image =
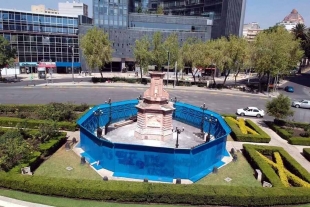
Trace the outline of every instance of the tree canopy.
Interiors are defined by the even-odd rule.
[[[2,77],[1,74],[1,70],[5,67],[14,63],[16,55],[16,50],[10,46],[10,44],[4,37],[0,35],[0,78]]]
[[[290,98],[282,94],[281,93],[278,97],[274,98],[266,103],[267,114],[276,118],[277,119],[285,119],[288,117],[293,116],[294,112],[291,108],[291,103]]]
[[[139,64],[140,68],[141,81],[142,81],[143,73],[147,72],[149,64],[150,64],[152,57],[150,49],[151,45],[151,44],[147,36],[145,36],[140,39],[141,40],[136,40],[134,50],[134,56],[136,60],[137,63]]]
[[[109,40],[108,34],[101,29],[96,27],[94,27],[87,31],[87,33],[83,36],[82,37],[80,43],[80,47],[85,58],[86,62],[92,72],[95,68],[98,68],[101,73],[101,77],[102,75],[102,68],[108,63],[112,60],[112,55],[113,49],[112,51],[111,43]]]

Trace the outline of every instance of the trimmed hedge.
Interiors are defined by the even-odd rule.
[[[294,145],[299,145],[310,146],[310,137],[292,137],[293,135],[291,132],[284,128],[275,124],[274,122],[266,121],[265,120],[266,125],[274,131],[281,137],[286,140],[288,140],[288,143]],[[297,122],[297,126],[295,124],[295,127],[300,127],[303,125],[301,124],[305,125],[302,127],[305,127],[309,124],[303,123],[298,123]],[[293,125],[287,125],[287,123],[293,124],[292,123],[294,122],[287,122],[283,125],[293,127]]]
[[[258,133],[258,135],[250,134],[243,134],[240,129],[239,126],[232,121],[225,117],[226,124],[227,123],[230,127],[232,131],[231,134],[234,140],[244,142],[250,142],[265,143],[269,143],[271,139],[269,135],[265,133],[262,129],[253,122],[250,120],[245,120],[246,125],[254,130]]]
[[[21,168],[25,167],[30,166],[32,172],[36,170],[41,164],[45,160],[41,157],[44,156],[48,156],[52,154],[58,150],[66,141],[67,140],[66,135],[66,133],[62,132],[58,135],[60,136],[55,137],[47,142],[42,144],[40,144],[39,149],[41,151],[37,151],[33,153],[29,161],[23,163],[11,169],[9,172],[10,173],[20,174],[21,172]]]
[[[0,104],[0,113],[15,113],[16,111],[21,112],[35,112],[39,108],[47,104]],[[85,104],[73,104],[67,103],[69,104],[73,107],[73,111],[79,112],[83,112],[89,108],[89,105]]]
[[[237,115],[233,114],[221,114],[222,117],[231,117],[235,119],[237,119]]]
[[[253,167],[255,169],[259,168],[262,171],[263,175],[263,179],[271,183],[275,187],[282,187],[284,186],[279,177],[269,164],[264,161],[256,152],[257,151],[263,154],[263,155],[272,156],[274,152],[279,152],[283,161],[285,167],[292,173],[296,175],[300,178],[310,183],[310,173],[305,169],[281,147],[254,145],[245,144],[243,145],[244,149],[244,153],[249,162]],[[291,188],[289,189],[293,189],[295,188]]]
[[[288,141],[289,144],[296,145],[310,146],[310,137],[291,137]]]
[[[12,117],[0,117],[0,126],[7,127],[16,127],[17,124],[26,122],[27,124],[27,128],[36,129],[42,124],[48,124],[48,123],[52,124],[52,122],[43,120],[30,120]],[[77,127],[76,123],[68,122],[57,122],[58,127],[62,130],[74,131],[78,128]]]
[[[86,199],[106,201],[145,203],[157,203],[178,204],[199,205],[256,206],[288,205],[310,203],[310,188],[268,188],[256,187],[222,186],[188,185],[176,185],[157,183],[152,183],[115,181],[101,182],[90,180],[85,180],[50,178],[39,176],[31,176],[11,175],[0,172],[0,186],[11,189],[44,195],[67,197],[81,199]]]
[[[310,148],[303,148],[303,155],[309,162],[310,160]]]

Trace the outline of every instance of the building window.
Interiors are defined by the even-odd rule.
[[[28,23],[32,23],[33,19],[31,14],[27,14],[27,21]]]
[[[2,16],[3,20],[8,20],[9,16],[8,18],[8,13],[6,12],[2,12]]]

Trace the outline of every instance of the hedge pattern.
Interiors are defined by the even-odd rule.
[[[37,129],[43,124],[52,124],[52,122],[44,120],[35,120],[25,119],[10,117],[0,117],[0,126],[5,127],[15,127],[20,123],[26,123],[26,127],[29,128],[33,129]],[[77,127],[76,123],[68,122],[57,122],[58,127],[62,130],[74,131],[78,128]]]
[[[62,178],[50,178],[38,176],[30,176],[12,175],[0,173],[0,186],[6,188],[44,195],[67,197],[81,199],[88,199],[106,201],[126,202],[179,204],[198,205],[243,206],[260,206],[283,205],[301,204],[310,202],[310,189],[306,188],[273,188],[251,187],[227,186],[184,185],[173,185],[169,184],[153,183],[114,181],[101,182],[89,180],[61,179]]]
[[[35,112],[39,108],[46,105],[47,104],[0,104],[0,113],[15,113],[16,111],[21,112]],[[81,105],[74,104],[70,104],[72,107],[74,112],[75,111],[80,112],[84,112],[86,108],[90,107],[89,106],[85,104],[79,104]]]
[[[244,144],[244,153],[249,162],[253,167],[255,169],[259,168],[263,174],[263,179],[271,183],[275,187],[283,187],[285,186],[277,174],[273,169],[270,164],[259,155],[259,153],[263,155],[272,157],[276,151],[281,155],[281,157],[284,165],[286,169],[285,171],[288,177],[298,186],[303,185],[308,186],[306,183],[310,184],[310,173],[306,170],[293,158],[281,147],[268,146],[254,145]],[[304,183],[299,182],[298,178],[306,182]]]
[[[303,148],[303,155],[309,162],[310,160],[310,148]]]
[[[35,171],[40,165],[44,160],[42,157],[42,156],[46,156],[44,157],[51,155],[55,152],[65,143],[67,139],[66,135],[68,135],[64,132],[62,132],[58,135],[60,136],[55,137],[52,139],[45,143],[40,144],[39,149],[39,151],[34,152],[31,157],[28,161],[16,166],[9,171],[9,173],[13,173],[20,174],[21,172],[21,168],[25,167],[30,166],[31,170],[31,171]]]
[[[227,123],[230,127],[232,131],[231,134],[234,140],[244,142],[250,142],[265,143],[269,143],[271,139],[269,135],[265,133],[262,129],[253,122],[250,120],[246,119],[245,122],[246,126],[256,132],[258,134],[243,134],[239,127],[235,122],[234,120],[233,120],[229,117],[225,117],[226,124]]]
[[[281,126],[276,125],[274,122],[266,121],[265,122],[269,128],[270,128],[274,131],[282,138],[289,141],[288,142],[288,143],[294,145],[299,145],[310,146],[310,137],[293,137],[292,133],[286,129],[281,127]],[[293,127],[303,128],[310,124],[304,123],[292,122],[288,122],[282,121],[284,126]]]

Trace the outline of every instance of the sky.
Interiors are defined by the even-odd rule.
[[[258,22],[262,29],[265,29],[271,26],[273,26],[278,22],[282,21],[294,8],[304,17],[305,23],[309,28],[310,24],[310,14],[309,10],[310,4],[310,0],[247,0],[246,12],[245,19],[245,23]],[[64,2],[67,0],[0,0],[0,8],[23,10],[27,11],[31,10],[31,5],[45,4],[47,8],[58,9],[58,2]],[[81,0],[79,1],[89,5],[89,13],[92,17],[92,0]],[[72,2],[72,0],[69,1]]]

